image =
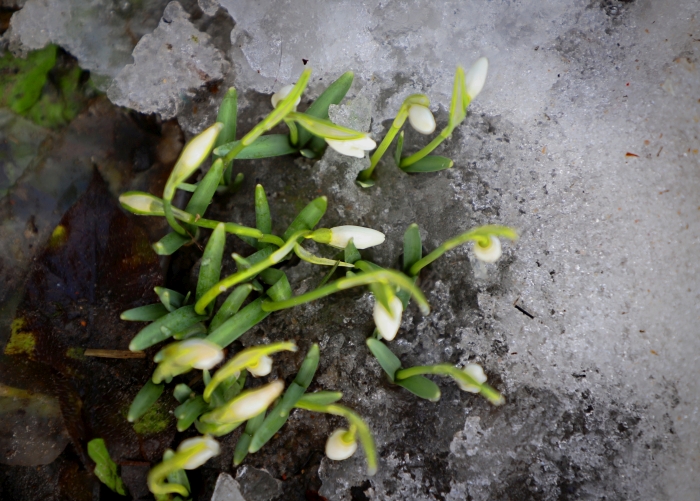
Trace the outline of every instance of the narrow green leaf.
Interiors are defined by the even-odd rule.
[[[361,256],[357,248],[355,247],[353,239],[350,240],[344,250],[344,256],[345,262],[353,264],[358,261],[361,260]]]
[[[288,418],[289,412],[293,409],[297,402],[304,394],[311,382],[318,366],[320,352],[317,344],[313,344],[306,356],[294,381],[289,385],[282,398],[269,413],[260,427],[255,433],[248,449],[251,454],[258,451],[284,424]]]
[[[308,403],[320,405],[327,405],[332,404],[338,401],[342,398],[342,392],[322,391],[317,392],[304,394],[302,398],[299,400],[298,404],[303,403],[308,404]]]
[[[244,180],[244,174],[240,171],[235,177],[231,183],[229,189],[230,193],[234,194],[238,192],[240,189]]]
[[[90,457],[96,464],[94,472],[100,481],[113,491],[123,496],[126,496],[126,489],[117,471],[117,466],[111,458],[105,444],[104,440],[99,437],[88,442],[87,450]]]
[[[191,326],[190,326],[183,330],[173,334],[173,338],[177,340],[182,340],[194,337],[203,337],[207,332],[207,327],[201,322],[199,322]]]
[[[373,338],[369,338],[365,341],[368,347],[383,369],[387,374],[392,382],[394,382],[396,371],[401,368],[401,362],[385,344],[378,340]]]
[[[275,301],[281,300],[285,300],[291,298],[293,294],[291,286],[285,273],[278,270],[274,271],[279,271],[281,275],[279,277],[272,285],[267,291],[267,295]],[[265,272],[264,272],[260,275],[262,279]]]
[[[402,380],[395,381],[395,384],[403,387],[421,398],[434,402],[440,400],[441,392],[438,386],[430,380],[420,375],[416,375]]]
[[[210,332],[206,339],[222,347],[226,347],[251,328],[269,315],[269,313],[261,310],[262,298],[259,298],[246,306],[241,310],[222,324],[215,330]]]
[[[184,305],[185,296],[179,292],[163,287],[158,286],[154,288],[154,290],[158,296],[165,308],[170,312],[174,311]]]
[[[173,395],[179,403],[183,403],[194,396],[193,392],[189,386],[183,383],[180,383],[174,388]]]
[[[291,145],[288,136],[284,134],[270,134],[258,137],[252,144],[243,148],[236,156],[236,160],[242,160],[259,159],[286,155],[296,153],[298,149]],[[239,146],[240,141],[233,141],[219,147],[214,150],[214,154],[223,157],[235,148]]]
[[[331,104],[338,105],[346,95],[352,84],[354,77],[353,72],[346,72],[333,82],[329,86],[309,107],[305,113],[312,116],[323,119],[328,119],[329,116],[328,111]],[[303,148],[309,141],[313,137],[311,133],[304,129],[299,130],[299,147]]]
[[[394,159],[397,167],[400,167],[402,151],[403,150],[404,136],[404,131],[401,131],[401,132],[397,141],[396,148],[394,154]]]
[[[214,195],[223,175],[223,162],[219,159],[213,163],[208,171],[199,183],[195,191],[186,206],[185,211],[195,216],[203,217]]]
[[[338,267],[338,263],[340,263],[340,261],[336,261],[336,263],[324,276],[321,281],[317,286],[317,288],[319,288],[326,284],[334,274]]]
[[[256,226],[263,234],[272,234],[272,220],[269,205],[265,191],[262,185],[258,184],[255,189],[255,204]]]
[[[178,250],[184,245],[192,241],[192,239],[173,231],[168,234],[152,246],[157,255],[171,255]]]
[[[177,420],[177,429],[181,432],[189,428],[202,413],[209,409],[209,406],[199,394],[193,398],[191,398],[175,408],[174,415]]]
[[[418,261],[422,258],[422,242],[418,225],[414,223],[409,226],[404,234],[403,270],[406,272]]]
[[[164,389],[164,384],[154,384],[150,378],[137,394],[134,399],[130,407],[127,416],[127,420],[132,423],[145,414],[152,405],[158,400]]]
[[[327,198],[323,196],[312,201],[303,209],[300,212],[284,233],[282,238],[286,241],[295,233],[302,230],[312,230],[318,223],[326,212],[327,206]]]
[[[233,463],[235,467],[242,463],[248,453],[248,449],[253,436],[263,423],[266,415],[264,411],[247,421],[245,430],[241,435],[235,447]]]
[[[313,136],[309,144],[309,149],[314,152],[316,158],[321,158],[327,147],[327,142],[322,138],[317,136]]]
[[[151,321],[156,320],[169,312],[162,303],[157,303],[155,304],[147,305],[127,310],[121,313],[120,318],[126,321]]]
[[[402,168],[403,171],[409,173],[421,173],[441,171],[453,167],[453,161],[446,157],[435,155],[429,155],[408,166]]]
[[[140,331],[132,340],[129,346],[130,351],[141,351],[162,341],[171,337],[174,333],[182,331],[191,326],[204,319],[206,317],[195,314],[194,305],[189,305],[178,309],[164,316],[153,322]]]
[[[218,327],[235,314],[236,314],[252,290],[252,285],[248,284],[244,284],[235,288],[226,299],[217,312],[209,325],[209,331],[212,332],[219,328]]]
[[[196,301],[215,284],[220,280],[221,266],[226,238],[225,227],[224,223],[219,223],[212,233],[206,246],[200,262],[199,274],[196,292]]]

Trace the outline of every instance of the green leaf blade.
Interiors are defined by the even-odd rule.
[[[435,155],[429,155],[408,166],[402,168],[403,171],[407,173],[419,173],[436,172],[450,168],[454,165],[452,160],[446,157]]]

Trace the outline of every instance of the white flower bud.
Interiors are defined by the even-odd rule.
[[[418,132],[422,134],[430,134],[434,132],[436,128],[436,123],[433,115],[429,108],[421,105],[413,105],[409,107],[408,116],[410,125]]]
[[[500,240],[495,236],[489,234],[490,243],[487,247],[483,247],[476,241],[474,245],[474,255],[479,260],[486,263],[494,263],[502,256],[502,250]]]
[[[376,143],[368,136],[362,138],[349,140],[343,140],[325,139],[329,146],[336,151],[344,155],[359,158],[365,158],[365,152],[376,148]]]
[[[202,437],[196,437],[184,440],[179,446],[176,455],[188,456],[186,460],[181,466],[182,469],[195,469],[201,466],[212,457],[216,456],[220,454],[220,444],[210,436],[204,436]]]
[[[476,381],[481,384],[485,383],[487,379],[482,367],[476,364],[468,364],[461,370],[469,376]],[[477,386],[466,384],[458,380],[457,379],[458,386],[464,391],[472,393],[479,393],[481,389]]]
[[[487,74],[488,68],[488,61],[485,57],[481,57],[472,65],[465,76],[466,92],[471,100],[472,100],[480,93],[483,88]]]
[[[213,147],[217,137],[224,126],[223,123],[217,122],[195,137],[184,147],[178,160],[174,166],[164,190],[163,198],[170,201],[174,195],[174,189],[192,175],[207,157],[211,151]]]
[[[330,231],[331,235],[328,244],[334,247],[344,249],[349,243],[351,239],[357,249],[364,249],[382,244],[385,240],[385,235],[381,232],[370,228],[348,225],[331,228]]]
[[[223,351],[219,345],[203,339],[191,339],[171,344],[164,348],[156,357],[156,361],[162,361],[176,366],[185,367],[191,367],[203,370],[212,368],[220,362],[223,358]]]
[[[273,108],[277,108],[278,104],[282,100],[287,96],[288,96],[294,87],[294,85],[288,85],[283,87],[276,93],[272,94],[271,100]],[[301,98],[299,97],[296,101],[294,108],[300,103]]]
[[[126,209],[133,213],[141,215],[164,215],[164,208],[162,199],[159,198],[147,193],[141,192],[128,192],[120,195],[119,200],[120,204]]]
[[[246,369],[255,377],[261,377],[270,374],[272,367],[273,362],[272,358],[266,355],[262,355],[258,360],[256,364],[247,366]]]
[[[400,327],[402,318],[403,305],[400,299],[395,295],[390,301],[391,312],[387,311],[385,307],[378,301],[375,302],[373,313],[375,324],[379,333],[385,340],[390,341],[394,339]]]
[[[338,461],[347,459],[355,453],[357,449],[357,443],[353,435],[351,443],[346,441],[348,435],[348,430],[341,428],[334,431],[328,438],[325,447],[325,452],[328,458],[334,460]]]
[[[267,409],[282,392],[284,388],[284,384],[280,379],[256,389],[246,391],[227,403],[202,416],[200,420],[206,423],[210,423],[223,424],[241,422],[256,416]]]

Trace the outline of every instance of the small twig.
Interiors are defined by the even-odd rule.
[[[146,354],[142,351],[119,350],[97,349],[86,349],[84,353],[85,356],[92,357],[108,358],[117,359],[124,359],[145,358]]]

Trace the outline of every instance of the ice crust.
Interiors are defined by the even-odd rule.
[[[138,43],[133,52],[134,62],[121,70],[108,90],[108,97],[116,104],[128,107],[144,113],[156,113],[165,119],[174,117],[182,110],[185,100],[191,99],[199,89],[207,84],[221,80],[228,67],[228,63],[221,52],[211,44],[211,37],[207,34],[199,31],[189,20],[189,16],[178,2],[174,1],[169,3],[164,12],[160,24],[153,33],[145,36]]]
[[[700,419],[700,275],[697,257],[700,231],[700,81],[697,2],[553,0],[511,2],[455,1],[219,1],[235,22],[230,45],[211,40],[235,65],[228,73],[214,49],[202,56],[202,64],[221,64],[222,91],[194,105],[186,93],[179,100],[148,108],[174,113],[190,134],[211,123],[225,88],[233,84],[241,91],[242,133],[270,111],[268,94],[295,80],[307,61],[314,71],[307,98],[348,69],[356,74],[348,102],[330,113],[334,120],[370,114],[373,137],[379,141],[405,96],[416,91],[429,94],[439,127],[444,127],[455,65],[467,66],[481,55],[489,57],[490,69],[485,88],[471,106],[469,117],[437,153],[452,157],[456,166],[443,173],[408,176],[395,169],[389,157],[379,167],[376,187],[359,190],[351,180],[363,163],[328,152],[318,164],[302,159],[235,164],[248,176],[239,201],[227,202],[220,215],[244,223],[249,216],[254,182],[264,183],[278,225],[291,219],[289,212],[323,193],[330,197],[324,225],[359,224],[386,232],[386,244],[366,254],[383,266],[396,266],[405,227],[418,222],[426,250],[477,224],[509,224],[519,229],[519,242],[504,245],[504,257],[495,266],[476,263],[468,247],[454,249],[425,272],[421,283],[434,310],[428,318],[409,309],[392,348],[406,366],[442,362],[483,364],[490,382],[505,394],[507,405],[497,409],[437,378],[444,395],[438,404],[421,401],[383,382],[381,371],[362,345],[372,329],[370,294],[362,293],[317,302],[275,315],[259,330],[241,338],[243,343],[298,338],[320,342],[323,362],[316,379],[319,388],[342,390],[345,402],[369,420],[381,454],[379,473],[369,480],[360,453],[346,462],[320,461],[321,495],[331,500],[363,499],[400,500],[578,499],[693,500],[699,491]],[[132,75],[144,79],[169,71],[157,52],[142,52]],[[311,455],[306,442],[291,438],[306,422],[295,412],[277,444],[294,443],[293,453]],[[288,272],[296,294],[318,283],[309,266]],[[126,92],[121,99],[156,103],[166,92],[161,86]],[[407,149],[426,142],[425,138],[407,130]],[[330,432],[334,427],[318,418],[313,426]],[[280,479],[284,471],[270,464],[270,477]],[[14,31],[29,22],[13,22]],[[201,2],[212,13],[212,1]]]

